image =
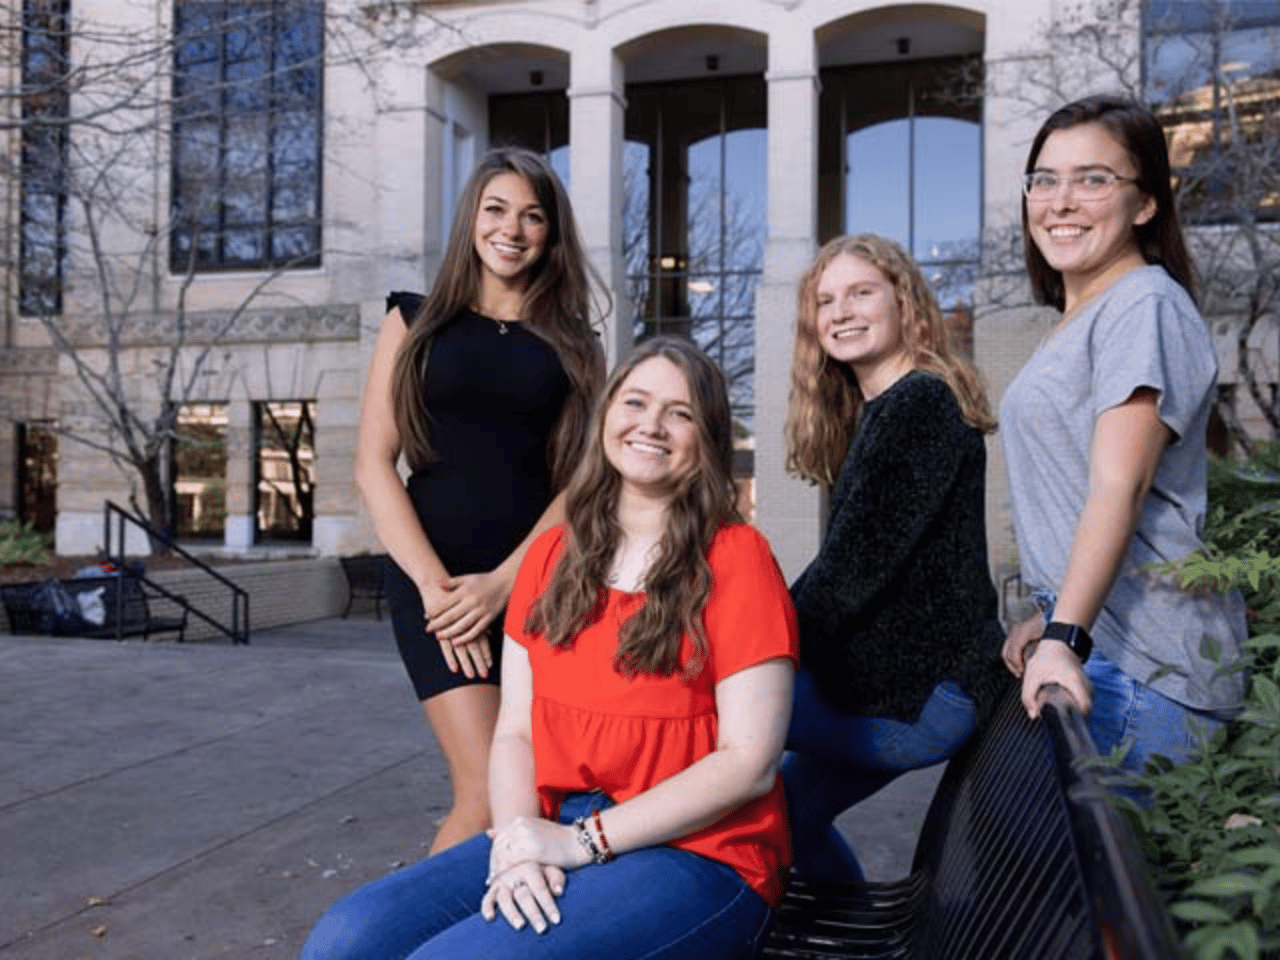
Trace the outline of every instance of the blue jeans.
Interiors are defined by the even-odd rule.
[[[915,722],[848,714],[825,702],[809,670],[801,669],[796,676],[794,704],[782,772],[787,795],[794,845],[794,870],[798,875],[818,879],[864,882],[861,866],[834,824],[835,817],[909,770],[930,766],[949,758],[961,748],[976,728],[976,712],[972,701],[956,683],[946,680],[936,686]]]
[[[1093,685],[1093,704],[1088,720],[1089,730],[1100,753],[1107,754],[1128,737],[1134,741],[1122,765],[1128,770],[1142,772],[1147,761],[1155,754],[1161,754],[1177,764],[1193,757],[1199,741],[1187,726],[1187,718],[1194,718],[1204,729],[1206,739],[1225,723],[1225,715],[1193,709],[1168,698],[1121,671],[1095,647],[1083,668]]]
[[[768,904],[730,867],[686,851],[660,845],[627,853],[604,865],[589,865],[571,872],[558,902],[562,920],[539,935],[530,924],[517,931],[501,916],[487,922],[479,913],[492,842],[481,833],[459,845],[360,888],[330,908],[312,932],[302,952],[301,960],[439,960],[444,957],[483,960],[602,957],[612,960],[671,960],[719,958],[746,960],[752,956],[771,914]],[[604,793],[571,794],[562,807],[561,823],[612,804]]]

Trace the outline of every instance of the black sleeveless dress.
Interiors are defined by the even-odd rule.
[[[438,556],[452,575],[485,572],[497,567],[526,536],[553,497],[548,451],[550,439],[571,384],[554,349],[520,322],[503,324],[466,309],[438,330],[431,341],[422,393],[430,418],[430,441],[438,459],[409,478],[406,486],[421,524]],[[397,645],[420,701],[470,682],[498,683],[503,618],[496,618],[489,634],[495,662],[486,679],[449,672],[435,636],[425,630],[420,593],[407,575],[393,562],[387,564],[386,586]],[[397,306],[407,325],[413,323],[423,298],[418,294],[395,292],[387,298],[388,310]]]

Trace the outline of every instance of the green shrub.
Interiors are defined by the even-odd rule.
[[[46,534],[37,533],[24,523],[16,520],[0,521],[0,566],[7,566],[23,564],[35,564],[43,561],[51,544],[51,538]]]
[[[1247,670],[1251,678],[1244,711],[1205,743],[1196,757],[1176,768],[1164,761],[1149,766],[1145,775],[1117,779],[1149,789],[1154,801],[1146,808],[1120,801],[1138,828],[1150,870],[1172,913],[1189,953],[1200,960],[1280,956],[1280,478],[1280,444],[1261,448],[1242,468],[1215,461],[1210,468],[1210,507],[1206,529],[1206,550],[1172,567],[1184,587],[1221,590],[1241,589],[1249,609],[1250,633],[1241,662],[1220,666],[1221,670]],[[1206,640],[1205,654],[1217,659],[1216,643]]]

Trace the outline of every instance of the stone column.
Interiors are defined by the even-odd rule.
[[[770,36],[768,82],[768,228],[761,281],[756,298],[755,373],[755,459],[757,524],[769,539],[787,578],[795,577],[818,549],[822,500],[818,490],[786,474],[783,430],[786,419],[795,318],[795,294],[798,281],[814,254],[816,227],[818,78],[815,41],[811,29],[795,30],[783,22]]]
[[[232,397],[227,404],[226,454],[227,458],[226,497],[226,516],[223,540],[228,548],[242,549],[250,547],[254,544],[254,501],[253,480],[254,476],[253,417],[252,402],[246,397]]]
[[[632,344],[630,305],[626,301],[625,268],[622,253],[624,98],[624,67],[614,51],[589,45],[573,52],[570,70],[570,193],[588,258],[602,278],[612,299],[612,309],[605,319],[604,346],[609,367],[628,352]]]

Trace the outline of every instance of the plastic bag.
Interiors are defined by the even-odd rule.
[[[93,589],[78,592],[75,596],[80,615],[84,621],[95,626],[100,626],[104,625],[106,618],[104,599],[105,587],[100,586]]]

